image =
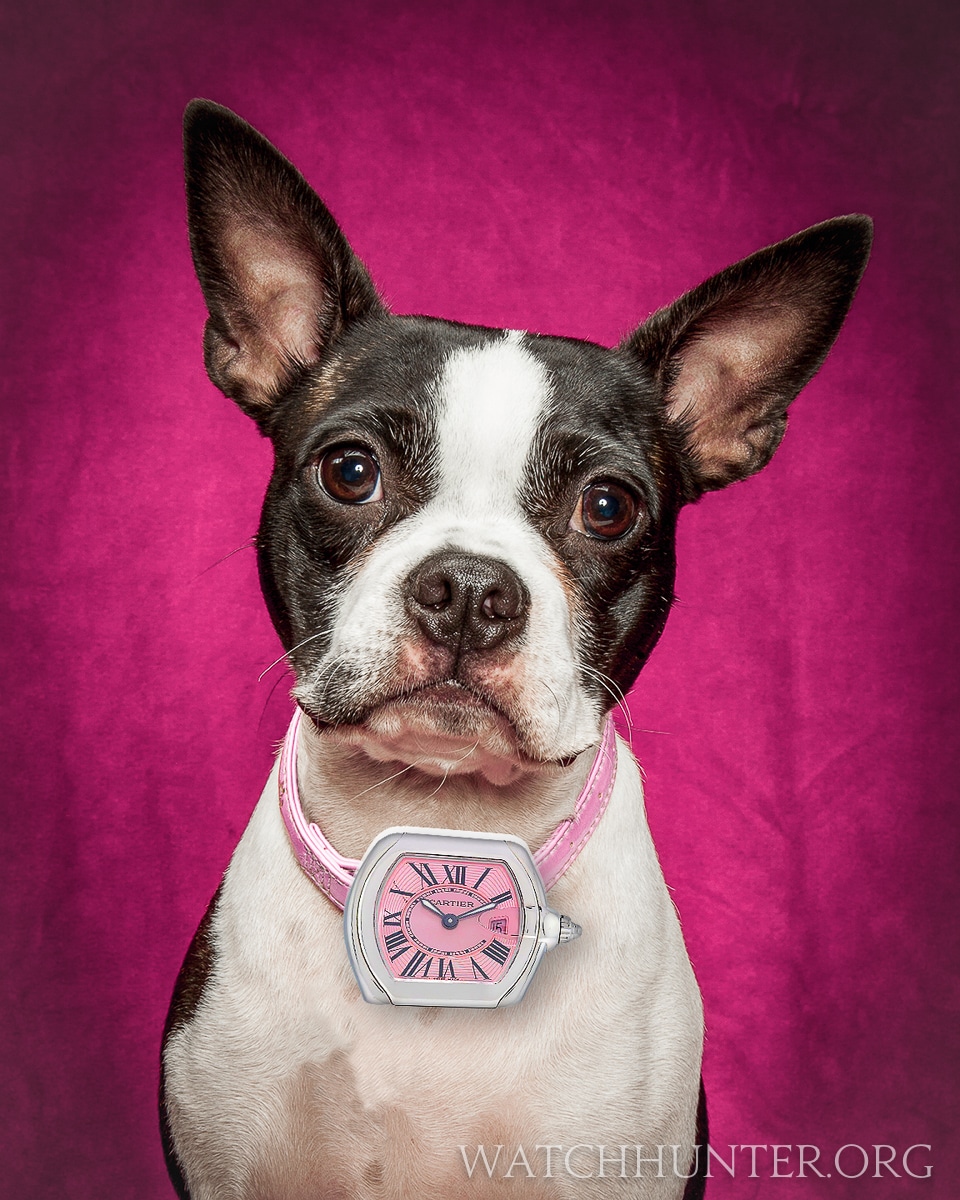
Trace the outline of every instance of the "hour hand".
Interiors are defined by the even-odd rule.
[[[420,903],[431,912],[442,918],[446,916],[446,914],[428,899],[420,896]]]

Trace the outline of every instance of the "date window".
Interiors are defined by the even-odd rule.
[[[508,929],[507,919],[502,917],[498,917],[496,918],[492,918],[489,923],[489,929],[495,933],[507,933]]]

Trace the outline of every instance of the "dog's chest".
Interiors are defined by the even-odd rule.
[[[293,1177],[350,1181],[347,1194],[368,1197],[462,1193],[467,1181],[460,1145],[691,1143],[693,1117],[686,1096],[699,1067],[700,1001],[645,825],[636,821],[641,799],[635,764],[622,752],[620,778],[606,815],[579,860],[550,895],[586,927],[583,939],[547,956],[527,997],[518,1007],[499,1010],[400,1009],[364,1003],[347,962],[340,914],[301,873],[290,851],[276,805],[276,778],[272,776],[228,872],[210,933],[214,962],[207,988],[193,1019],[169,1040],[165,1053],[168,1108],[179,1152],[191,1179],[231,1188],[211,1194],[299,1196]]]

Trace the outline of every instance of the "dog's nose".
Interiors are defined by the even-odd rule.
[[[405,586],[405,598],[407,609],[431,641],[454,651],[486,651],[524,628],[529,601],[528,593],[518,577],[505,563],[495,559],[453,551],[444,551],[425,560],[408,576]]]

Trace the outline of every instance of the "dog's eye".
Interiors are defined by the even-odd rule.
[[[358,446],[340,446],[327,451],[320,460],[318,467],[319,480],[326,493],[338,502],[346,504],[362,504],[380,500],[382,496],[382,487],[379,466],[370,451]]]
[[[590,485],[583,491],[570,523],[570,527],[590,537],[605,540],[612,540],[622,537],[634,527],[639,513],[639,503],[632,493],[622,486],[612,481],[599,481]]]

